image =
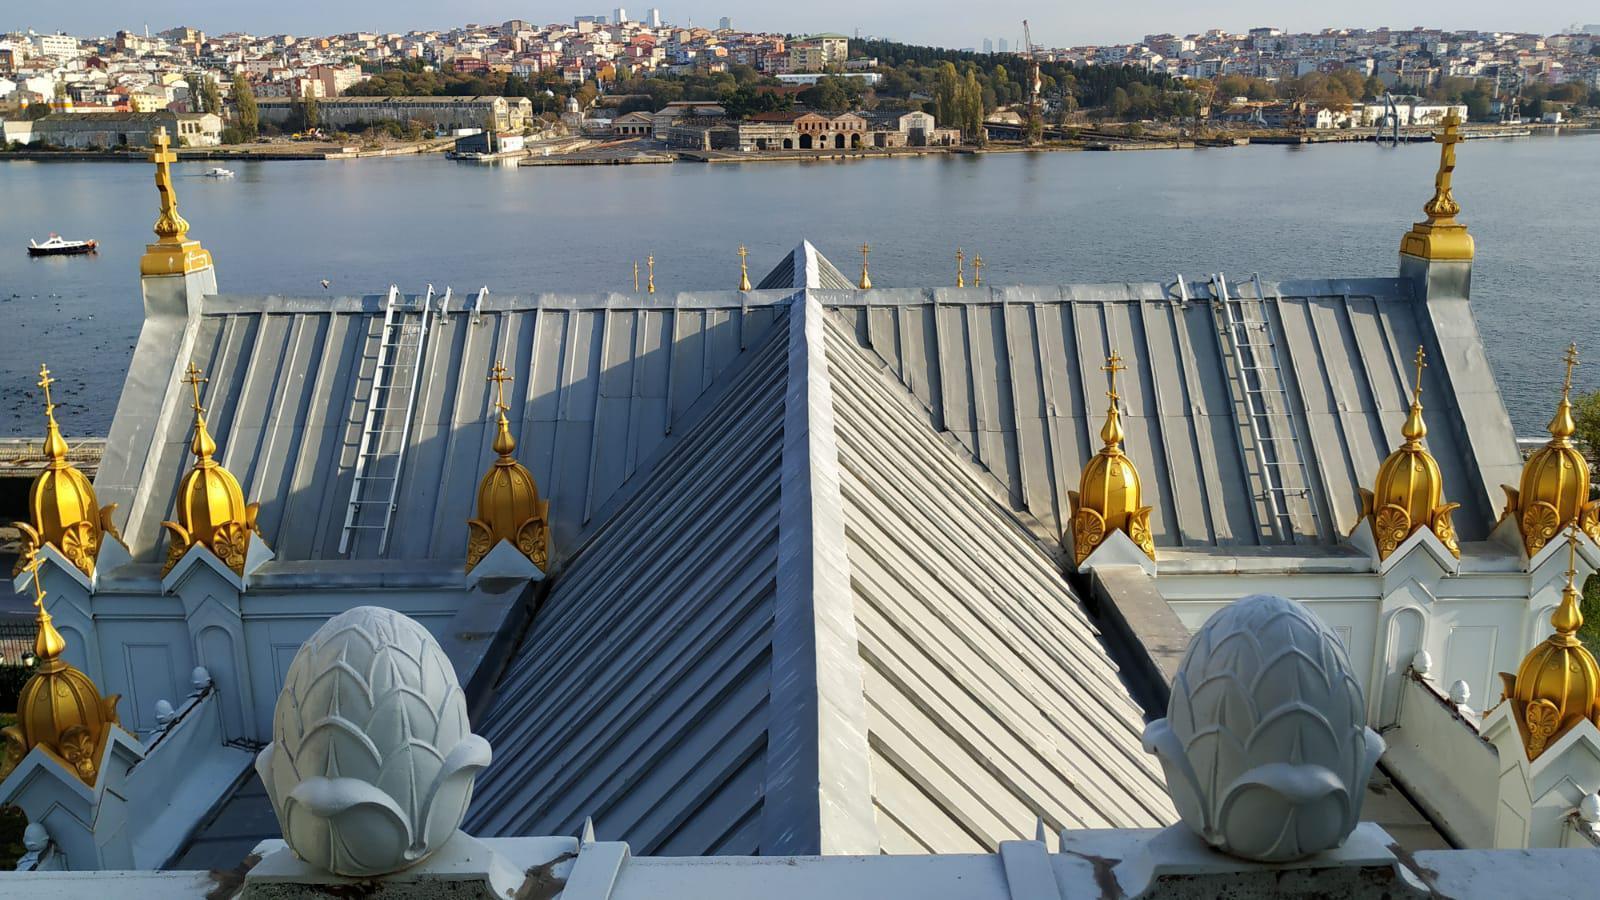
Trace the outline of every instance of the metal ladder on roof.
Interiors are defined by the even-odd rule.
[[[1284,379],[1259,275],[1253,275],[1254,298],[1246,299],[1229,290],[1225,276],[1219,273],[1210,277],[1215,309],[1221,320],[1220,330],[1237,370],[1236,404],[1243,407],[1246,428],[1251,436],[1261,489],[1255,497],[1265,505],[1268,523],[1278,540],[1289,544],[1300,538],[1316,539],[1322,534],[1302,444],[1291,409],[1288,382]]]
[[[417,388],[426,353],[431,321],[434,313],[432,285],[418,303],[405,300],[392,285],[385,304],[366,410],[355,459],[352,485],[339,546],[340,554],[352,554],[360,545],[363,537],[376,537],[379,555],[385,552],[397,499],[403,462],[414,417]],[[448,302],[448,290],[440,307]]]

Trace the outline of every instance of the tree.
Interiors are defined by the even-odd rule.
[[[934,94],[935,111],[934,115],[939,125],[946,127],[961,127],[958,96],[961,88],[960,77],[953,63],[946,61],[939,66]]]
[[[970,141],[981,145],[985,143],[987,136],[983,126],[983,122],[985,111],[983,90],[973,70],[969,69],[962,85],[961,96],[962,126]]]
[[[251,86],[243,74],[235,74],[232,86],[233,97],[238,125],[248,140],[253,140],[259,132],[259,112]]]
[[[204,76],[200,83],[198,93],[199,111],[205,113],[222,114],[222,103],[218,86],[214,78],[209,74]]]
[[[301,112],[305,127],[308,130],[317,128],[319,123],[319,111],[318,102],[310,86],[306,85],[304,92]]]

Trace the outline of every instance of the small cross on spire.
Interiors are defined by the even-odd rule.
[[[1566,371],[1563,389],[1563,395],[1566,396],[1570,394],[1572,382],[1573,369],[1580,364],[1577,350],[1575,342],[1568,345],[1569,347],[1563,357],[1566,365]]]
[[[1109,373],[1110,386],[1107,394],[1110,399],[1114,401],[1119,397],[1116,388],[1117,373],[1128,370],[1126,366],[1122,365],[1122,359],[1114,348],[1108,359],[1106,365],[1101,367],[1101,371]]]
[[[1422,384],[1423,370],[1427,367],[1425,349],[1419,344],[1414,359],[1416,371],[1416,378],[1414,386],[1414,398],[1420,398],[1422,391]]]
[[[496,384],[496,398],[494,406],[501,414],[510,409],[504,398],[504,391],[505,383],[512,380],[501,360],[497,360],[486,380]]]
[[[45,401],[47,416],[52,415],[54,407],[51,396],[50,387],[56,381],[50,377],[50,373],[46,365],[41,364],[40,373],[40,379],[36,384],[43,390]]]
[[[188,365],[183,382],[191,385],[194,398],[192,408],[198,415],[204,412],[201,403],[200,385],[209,383],[209,379],[203,376],[201,371],[191,359]]]

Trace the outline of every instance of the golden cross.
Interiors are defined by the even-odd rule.
[[[152,161],[161,164],[169,163],[176,160],[176,155],[170,152],[170,139],[164,126],[157,128],[151,140],[154,151],[152,155]]]
[[[54,384],[55,380],[51,378],[48,368],[43,364],[41,364],[40,373],[40,380],[36,383],[44,391],[44,396],[47,416],[52,415],[54,406],[51,396],[50,389],[50,385]]]
[[[865,265],[871,249],[868,243],[864,242],[860,248],[863,258],[863,264]]]
[[[510,408],[504,401],[504,389],[505,383],[512,380],[502,362],[497,360],[486,380],[496,384],[496,400],[494,405],[502,414]]]
[[[655,293],[654,274],[654,260],[653,253],[647,257],[648,276],[647,291],[651,294]]]
[[[957,270],[957,278],[956,287],[965,287],[964,272],[964,265],[965,255],[963,249],[959,247],[956,252]]]
[[[1107,358],[1107,364],[1101,367],[1101,371],[1109,373],[1110,381],[1110,387],[1107,394],[1114,402],[1118,397],[1116,389],[1116,377],[1118,372],[1126,371],[1127,367],[1122,365],[1122,359],[1114,348],[1112,352]]]
[[[30,573],[33,584],[35,596],[34,604],[39,610],[43,610],[44,593],[39,572],[42,561],[35,550],[30,550],[22,570]]]
[[[1563,391],[1563,395],[1567,396],[1570,392],[1572,381],[1573,368],[1579,365],[1578,353],[1575,342],[1572,342],[1564,355],[1564,360],[1566,364],[1566,371]]]
[[[639,268],[636,260],[632,262],[633,278],[633,288],[634,292],[638,292],[639,288]]]
[[[188,366],[183,382],[191,385],[194,397],[192,409],[197,413],[203,413],[204,411],[201,405],[200,385],[209,383],[209,379],[202,376],[202,373],[191,360]]]
[[[747,248],[741,244],[738,249],[738,254],[741,259],[741,266],[743,269],[748,253]]]
[[[974,286],[981,286],[981,271],[984,265],[981,255],[976,255],[973,260],[974,282]]]
[[[1419,344],[1414,359],[1416,371],[1416,379],[1414,387],[1414,397],[1419,398],[1422,392],[1422,383],[1423,371],[1427,366],[1425,352],[1423,347]]]

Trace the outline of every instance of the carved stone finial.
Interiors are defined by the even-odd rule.
[[[1431,679],[1432,663],[1431,655],[1425,650],[1419,650],[1414,655],[1411,664],[1412,669],[1421,677]]]
[[[1384,747],[1383,739],[1365,724],[1365,702],[1345,649],[1336,634],[1300,603],[1279,596],[1260,594],[1242,598],[1214,614],[1193,637],[1174,679],[1167,717],[1147,725],[1143,746],[1161,759],[1170,795],[1185,824],[1214,848],[1247,859],[1271,862],[1295,860],[1341,846],[1359,820],[1367,781]]]
[[[288,847],[305,862],[338,875],[364,877],[394,872],[419,862],[450,839],[464,818],[476,774],[491,762],[490,744],[471,732],[464,698],[451,662],[427,629],[403,614],[377,607],[357,607],[328,620],[299,650],[289,668],[275,710],[272,742],[257,755],[256,764]]]

